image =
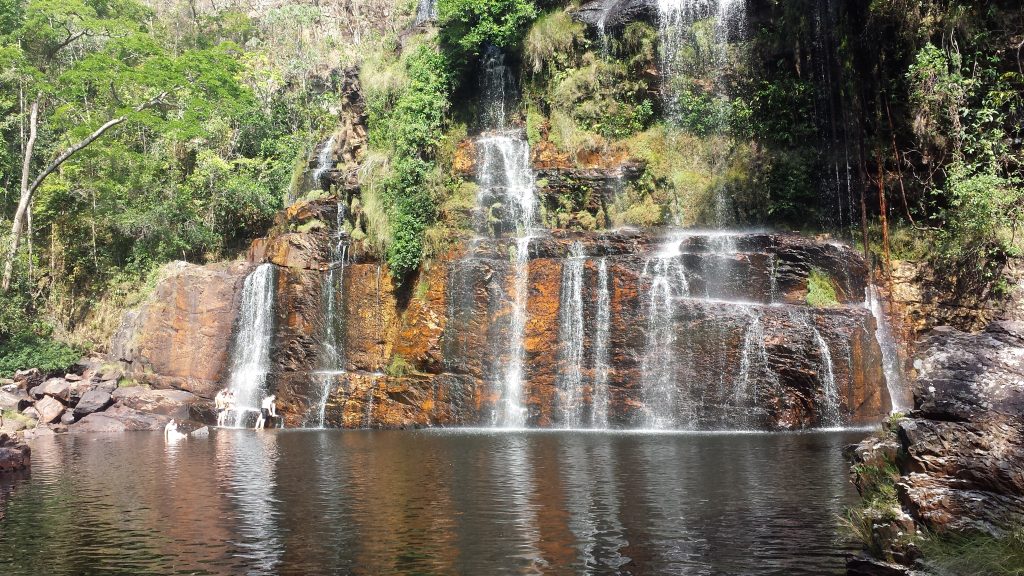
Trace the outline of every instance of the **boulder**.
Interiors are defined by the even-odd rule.
[[[26,408],[22,410],[22,415],[32,420],[39,421],[41,417],[34,405]]]
[[[94,389],[85,393],[74,409],[74,418],[82,418],[87,415],[104,410],[112,403],[112,398],[110,393],[100,389]]]
[[[74,373],[69,373],[64,376],[64,379],[69,382],[77,382],[83,380],[82,376]]]
[[[47,424],[58,421],[66,407],[58,400],[50,396],[45,396],[35,403],[34,408],[39,416],[39,422],[43,424]]]
[[[189,407],[200,399],[188,392],[180,390],[152,390],[141,387],[129,387],[127,388],[118,388],[111,396],[112,400],[125,407],[142,412],[156,414],[182,420],[189,418]]]
[[[33,401],[27,392],[21,389],[16,389],[12,391],[0,391],[0,410],[10,410],[19,412],[32,405]]]
[[[29,389],[42,383],[44,379],[44,376],[40,370],[36,368],[30,368],[32,369],[23,370],[15,372],[13,380],[20,386],[25,389]]]
[[[132,431],[160,431],[172,419],[167,416],[142,412],[119,404],[103,412],[97,412],[88,415],[69,427],[69,433],[106,433]]]
[[[69,426],[75,422],[75,413],[71,410],[66,410],[60,419],[60,424],[64,426]]]
[[[65,404],[69,402],[70,395],[71,383],[62,378],[52,378],[37,386],[31,389],[32,396],[38,399],[47,396],[58,399]]]
[[[26,469],[30,466],[31,458],[31,450],[28,446],[5,433],[0,433],[0,473],[12,472]]]

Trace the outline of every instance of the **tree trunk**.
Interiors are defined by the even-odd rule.
[[[30,133],[23,157],[19,204],[16,210],[12,226],[9,251],[4,266],[1,288],[4,293],[9,290],[13,269],[14,261],[16,256],[25,217],[31,197],[29,185],[29,175],[34,147],[37,136],[39,99],[32,103],[30,115]]]

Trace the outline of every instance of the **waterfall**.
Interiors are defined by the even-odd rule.
[[[244,425],[245,413],[258,412],[263,398],[267,392],[267,377],[270,370],[270,355],[273,333],[275,281],[275,268],[272,264],[266,263],[257,267],[244,281],[232,357],[229,388],[235,395],[235,410],[231,415],[231,425],[237,427]]]
[[[767,364],[766,354],[763,347],[764,343],[764,336],[760,316],[754,312],[745,334],[741,358],[740,372],[734,386],[734,402],[736,406],[745,406],[752,400],[756,401],[758,389],[757,376],[754,365],[754,355],[756,351],[761,361]]]
[[[525,370],[525,331],[528,318],[529,258],[530,242],[536,226],[535,219],[537,200],[535,194],[535,176],[532,169],[529,145],[522,130],[510,128],[508,115],[515,89],[513,74],[506,64],[504,54],[496,48],[489,47],[484,56],[484,71],[481,81],[484,134],[477,139],[478,160],[477,179],[479,186],[477,205],[479,218],[476,227],[478,233],[498,236],[513,234],[515,240],[512,309],[508,341],[508,365],[499,379],[500,399],[493,416],[494,425],[511,428],[525,427],[527,421],[527,410],[524,404]]]
[[[842,425],[842,420],[840,412],[840,403],[839,392],[834,372],[834,366],[831,351],[827,342],[813,323],[809,321],[812,327],[814,339],[819,351],[820,358],[819,375],[823,390],[824,404],[821,411],[822,423],[829,427],[837,427]]]
[[[608,429],[609,392],[608,388],[610,359],[609,350],[609,345],[611,306],[607,260],[601,257],[599,264],[598,273],[598,296],[596,329],[594,344],[594,381],[592,395],[591,427],[598,429]]]
[[[883,367],[893,412],[902,412],[910,408],[911,404],[900,361],[898,345],[883,309],[881,298],[876,285],[870,284],[866,290],[865,306],[870,310],[876,322],[875,336],[881,350],[883,362]]]
[[[499,408],[495,415],[495,424],[507,428],[521,428],[527,425],[527,409],[524,405],[523,398],[524,386],[525,330],[527,319],[529,249],[530,237],[523,237],[516,240],[516,256],[514,278],[514,286],[515,290],[509,340],[510,360],[502,382],[502,396]]]
[[[310,410],[306,417],[305,425],[309,427],[326,428],[326,408],[335,384],[336,376],[344,373],[343,367],[345,359],[344,334],[339,325],[343,320],[343,316],[338,314],[338,300],[344,298],[344,279],[348,253],[348,236],[345,232],[344,225],[347,210],[344,202],[338,202],[337,207],[334,244],[332,252],[332,261],[323,283],[322,307],[324,311],[324,326],[321,344],[321,370],[315,374],[319,377],[320,388],[315,410]]]
[[[667,429],[676,427],[680,424],[678,416],[680,409],[691,410],[690,406],[678,406],[677,391],[680,370],[677,364],[677,352],[674,347],[678,335],[675,324],[675,308],[677,299],[689,295],[689,286],[684,265],[679,257],[680,239],[676,237],[670,240],[660,254],[645,263],[643,276],[649,280],[650,287],[647,299],[647,342],[642,364],[643,377],[642,392],[645,408],[645,426],[654,429]]]
[[[437,0],[419,0],[414,26],[418,26],[430,21],[433,21],[437,19]]]
[[[560,320],[559,338],[561,345],[561,357],[562,369],[558,378],[559,403],[563,428],[577,428],[581,426],[583,403],[583,382],[582,369],[584,345],[583,273],[586,256],[581,242],[574,242],[568,258],[564,261],[559,312]]]
[[[659,20],[659,39],[661,47],[661,65],[664,81],[663,90],[669,110],[675,112],[676,104],[673,97],[674,88],[671,83],[679,75],[685,73],[679,59],[688,43],[695,42],[694,23],[714,17],[714,27],[710,44],[705,55],[700,54],[701,46],[695,46],[698,57],[703,56],[709,67],[716,85],[721,83],[727,56],[727,46],[730,28],[742,28],[745,17],[745,0],[658,0]],[[716,86],[716,91],[721,91],[722,86]]]
[[[324,144],[317,156],[317,166],[312,175],[312,181],[315,186],[322,186],[322,180],[325,174],[334,168],[334,164],[333,153],[335,145],[336,136],[332,134]]]

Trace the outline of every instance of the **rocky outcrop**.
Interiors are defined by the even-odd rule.
[[[915,367],[919,374],[914,393],[914,410],[895,426],[888,447],[870,439],[854,450],[854,462],[860,464],[878,460],[895,464],[899,476],[894,480],[900,512],[906,518],[897,529],[884,529],[885,523],[876,525],[877,552],[909,566],[919,557],[904,535],[922,528],[935,535],[984,533],[999,539],[1024,526],[1024,414],[1024,322],[1001,321],[992,323],[983,333],[970,334],[948,327],[937,328],[919,343]],[[861,558],[854,574],[865,573],[872,560]],[[860,487],[866,485],[870,479],[855,476]]]
[[[1024,525],[1024,422],[1024,323],[996,322],[982,334],[974,335],[939,329],[921,345],[923,352],[915,363],[920,374],[915,393],[915,413],[900,425],[899,436],[903,451],[900,463],[904,476],[898,485],[902,504],[918,522],[933,531],[982,531],[998,535]]]
[[[0,474],[13,472],[28,469],[31,463],[31,450],[28,446],[7,434],[0,432]]]
[[[110,356],[124,364],[126,377],[160,388],[182,389],[209,398],[215,394],[227,363],[241,286],[252,267],[248,262],[231,262],[199,266],[178,261],[166,266],[154,291],[139,309],[127,312],[111,344]]]
[[[656,0],[593,0],[582,5],[575,13],[575,17],[589,26],[609,31],[622,28],[631,22],[640,21],[654,22],[659,14]]]

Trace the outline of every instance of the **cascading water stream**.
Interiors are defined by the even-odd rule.
[[[270,352],[273,335],[275,292],[275,268],[272,264],[266,263],[257,267],[244,281],[232,357],[229,388],[235,395],[235,409],[229,416],[229,426],[239,427],[245,424],[245,414],[258,412],[263,398],[267,392],[267,377],[270,370]]]
[[[317,157],[317,165],[312,174],[312,180],[314,185],[318,186],[322,186],[323,177],[335,166],[333,155],[336,140],[336,136],[332,134],[324,144],[321,149]]]
[[[678,358],[675,344],[678,334],[675,324],[675,307],[678,298],[689,296],[689,286],[684,265],[679,256],[681,238],[675,237],[670,239],[659,255],[645,263],[643,274],[650,284],[647,302],[647,342],[642,364],[643,378],[642,386],[645,409],[644,427],[655,429],[668,429],[678,427],[680,410],[690,411],[691,406],[678,406],[677,387],[681,370],[677,362],[686,358]]]
[[[419,0],[414,26],[418,26],[437,19],[437,0]]]
[[[608,418],[609,402],[609,371],[610,361],[609,344],[611,317],[611,302],[609,284],[608,266],[606,258],[601,258],[598,267],[598,298],[596,320],[597,325],[594,340],[594,380],[592,394],[591,427],[597,429],[607,429],[609,422]]]
[[[584,387],[582,370],[584,346],[583,273],[586,256],[582,244],[575,241],[563,266],[560,307],[560,337],[562,370],[558,378],[559,407],[564,428],[579,428],[582,422]]]
[[[836,427],[841,426],[842,422],[840,411],[840,403],[839,392],[836,380],[832,355],[829,345],[813,322],[808,321],[812,328],[814,339],[819,351],[821,362],[819,368],[819,378],[822,384],[824,404],[821,411],[822,423],[829,427]]]
[[[503,52],[490,46],[484,56],[484,73],[482,79],[482,102],[484,133],[477,141],[478,157],[477,180],[480,188],[477,201],[480,218],[477,223],[477,232],[497,236],[514,234],[515,253],[513,264],[513,284],[512,309],[508,342],[508,362],[503,374],[494,379],[500,390],[500,400],[493,416],[494,425],[509,428],[521,428],[527,424],[527,411],[524,405],[525,371],[525,332],[527,321],[530,242],[536,226],[535,219],[537,200],[535,194],[535,176],[532,169],[529,145],[522,130],[509,127],[508,115],[515,84],[512,73],[506,65]]]
[[[865,306],[871,311],[876,323],[875,336],[881,350],[883,362],[883,368],[892,405],[893,412],[903,412],[910,408],[912,400],[906,385],[900,361],[898,345],[884,311],[881,298],[877,286],[870,284],[866,290]]]
[[[339,299],[344,299],[344,280],[348,254],[348,238],[344,230],[346,211],[344,203],[339,202],[337,209],[336,234],[332,261],[324,280],[323,291],[324,331],[322,345],[322,369],[317,375],[320,381],[319,395],[316,401],[316,410],[309,413],[306,419],[306,427],[325,428],[327,407],[337,376],[344,373],[343,367],[345,359],[344,336],[338,325],[342,319],[338,312]]]

